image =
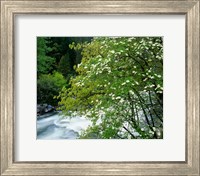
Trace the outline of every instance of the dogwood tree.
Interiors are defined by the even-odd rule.
[[[62,90],[59,96],[61,99],[62,110],[64,114],[72,117],[76,115],[84,116],[92,121],[92,125],[88,127],[88,129],[82,132],[80,138],[98,138],[102,139],[117,138],[127,139],[146,138],[163,138],[163,61],[163,41],[161,37],[96,37],[89,43],[77,44],[73,43],[69,46],[76,50],[81,50],[82,56],[82,60],[80,64],[74,67],[77,73],[76,77],[71,78],[70,83],[70,88]]]

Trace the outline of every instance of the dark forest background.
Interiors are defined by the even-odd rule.
[[[42,104],[47,103],[57,107],[59,99],[54,97],[57,97],[63,86],[68,88],[69,78],[76,75],[74,66],[79,64],[81,61],[81,50],[76,51],[69,48],[69,44],[76,43],[90,42],[93,37],[37,37],[37,104]]]

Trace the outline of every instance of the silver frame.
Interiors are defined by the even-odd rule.
[[[0,175],[12,176],[17,175],[93,175],[178,175],[199,176],[199,136],[199,104],[200,100],[199,98],[200,88],[199,83],[200,79],[199,70],[200,63],[199,56],[199,10],[199,0],[177,0],[173,1],[159,0],[123,0],[119,1],[111,0],[72,0],[58,1],[46,0],[42,1],[36,0],[23,0],[19,1],[11,0],[1,0],[1,42],[0,77],[1,107],[0,111],[1,115],[1,121],[0,128],[1,132],[0,151],[0,166],[1,168]],[[182,162],[15,162],[14,157],[14,126],[15,122],[14,73],[15,66],[14,61],[15,57],[14,52],[14,22],[16,14],[104,14],[182,14],[186,16],[186,161]]]

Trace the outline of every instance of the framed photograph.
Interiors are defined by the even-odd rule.
[[[67,1],[11,1],[1,1],[1,126],[1,175],[116,175],[190,175],[199,176],[199,90],[199,68],[200,64],[199,55],[199,1],[161,1],[114,1]]]

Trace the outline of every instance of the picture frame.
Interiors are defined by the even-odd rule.
[[[199,55],[199,0],[189,1],[185,0],[167,1],[163,0],[153,1],[136,1],[132,0],[122,1],[118,1],[112,0],[108,1],[100,0],[94,1],[90,0],[74,1],[39,1],[35,0],[31,1],[27,0],[19,1],[10,0],[8,1],[1,1],[1,77],[1,140],[0,147],[1,152],[0,156],[1,160],[1,175],[69,175],[187,175],[200,176],[199,167],[199,114],[199,95],[200,91],[199,82],[199,69],[200,64]],[[17,14],[103,14],[160,14],[182,14],[186,16],[186,104],[186,160],[181,162],[170,161],[166,162],[80,162],[76,161],[60,162],[16,162],[14,156],[15,156],[14,135],[15,130],[13,125],[16,123],[15,114],[16,109],[15,92],[15,80],[14,75],[15,67],[14,38],[15,34],[14,30],[15,18]]]

